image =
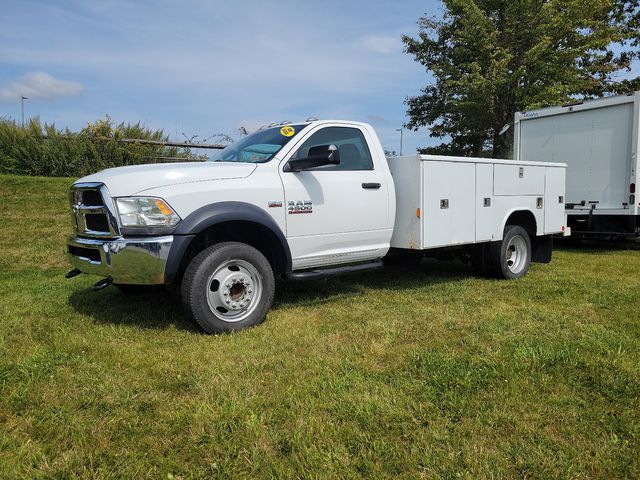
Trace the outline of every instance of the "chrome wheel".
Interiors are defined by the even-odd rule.
[[[211,311],[216,317],[225,322],[239,322],[248,317],[256,308],[260,302],[263,287],[262,278],[257,269],[249,262],[237,259],[231,259],[221,264],[209,278],[206,287],[206,295],[208,304]]]
[[[526,268],[528,255],[527,247],[527,243],[523,237],[519,235],[515,235],[509,241],[505,252],[506,264],[509,270],[514,274],[518,274]]]

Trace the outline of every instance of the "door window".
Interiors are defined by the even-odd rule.
[[[314,171],[320,171],[327,170],[331,171],[340,170],[373,170],[373,164],[370,152],[365,139],[361,131],[355,128],[341,127],[326,127],[315,133],[307,140],[302,145],[291,159],[297,159],[307,157],[311,148],[315,146],[326,145],[337,145],[340,155],[340,164],[336,165],[327,165],[315,168]]]

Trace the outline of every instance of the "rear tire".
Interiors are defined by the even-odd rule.
[[[254,326],[262,322],[271,306],[273,301],[275,286],[273,271],[270,264],[261,252],[250,246],[239,242],[225,242],[208,247],[197,255],[188,266],[183,278],[181,290],[183,303],[186,309],[206,332],[211,333],[231,332]]]
[[[532,250],[531,241],[528,233],[523,227],[516,225],[507,225],[504,231],[503,240],[500,242],[494,242],[488,246],[487,256],[488,264],[487,266],[490,273],[498,278],[511,279],[521,278],[527,274],[531,261]]]

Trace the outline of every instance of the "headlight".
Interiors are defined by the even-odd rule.
[[[173,210],[165,201],[159,198],[147,197],[122,197],[124,198],[115,198],[120,220],[121,227],[173,227],[180,221],[180,217]]]

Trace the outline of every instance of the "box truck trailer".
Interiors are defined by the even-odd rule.
[[[631,94],[530,111],[516,113],[514,125],[514,160],[562,162],[567,163],[566,196],[566,211],[573,236],[608,238],[631,237],[637,240],[640,235],[640,201],[636,191],[639,177],[638,166],[640,155],[639,135],[640,129],[640,91]]]

